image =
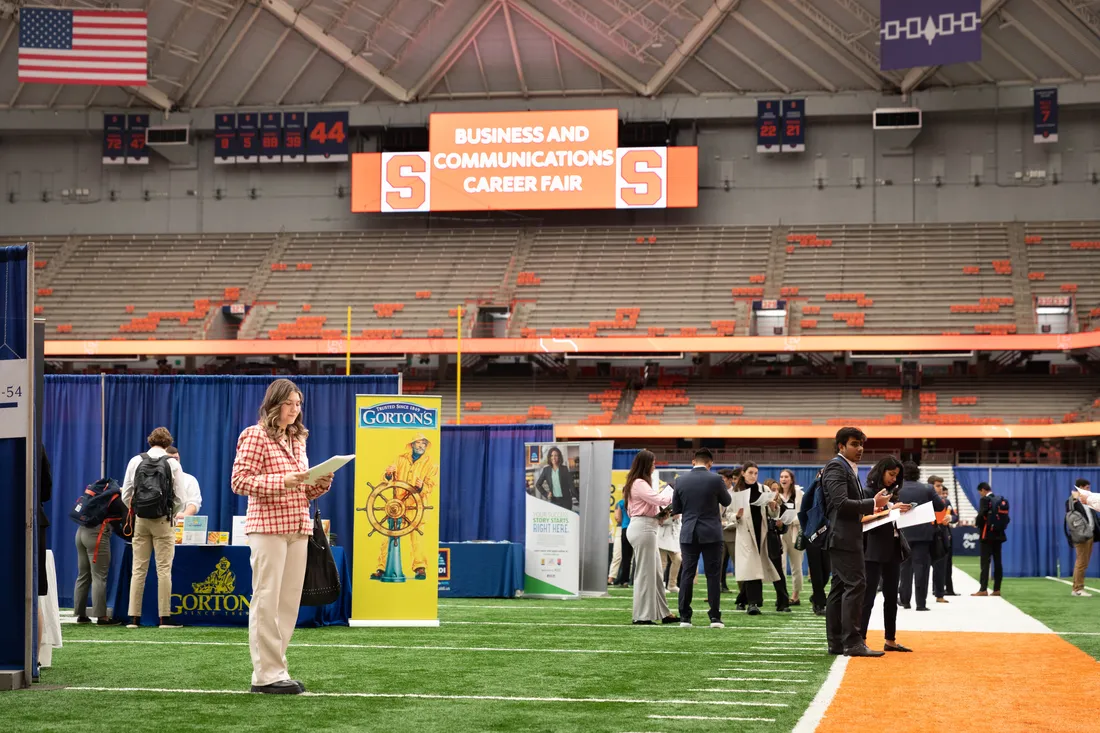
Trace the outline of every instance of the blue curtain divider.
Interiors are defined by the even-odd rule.
[[[525,483],[524,443],[554,441],[553,425],[478,425],[474,426],[444,426],[442,430],[441,463],[441,484],[445,492],[440,513],[440,542],[457,542],[480,540],[521,542],[525,542],[525,503],[523,499]]]
[[[202,514],[208,517],[210,530],[230,531],[233,515],[245,514],[247,499],[233,494],[228,484],[238,436],[244,428],[256,422],[263,395],[273,377],[231,376],[152,376],[108,375],[104,380],[106,474],[121,483],[130,458],[148,449],[146,438],[155,427],[166,426],[171,431],[181,455],[183,470],[197,477],[203,494]],[[100,477],[100,376],[48,376],[46,380],[46,415],[44,419],[44,443],[54,466],[54,500],[51,508],[50,547],[55,551],[60,605],[71,606],[76,573],[75,528],[67,514],[82,488]],[[300,376],[293,379],[304,392],[303,419],[310,433],[307,445],[311,461],[318,462],[336,454],[355,453],[353,412],[355,394],[397,394],[399,380],[394,376],[314,377]],[[354,508],[353,467],[338,473],[330,493],[316,502],[325,517],[330,518],[337,541],[352,553]],[[123,552],[122,542],[115,539],[111,552]]]
[[[989,482],[995,494],[1003,496],[1009,501],[1011,521],[1007,531],[1007,540],[1002,549],[1005,575],[1015,577],[1040,577],[1072,574],[1075,554],[1064,533],[1065,505],[1077,478],[1086,478],[1094,488],[1100,485],[1100,469],[1067,467],[957,467],[955,471],[956,479],[970,501],[977,509],[980,499],[976,487],[982,481]],[[1100,577],[1100,556],[1094,553],[1087,571],[1088,577]]]

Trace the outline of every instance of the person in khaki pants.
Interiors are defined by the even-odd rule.
[[[1075,481],[1075,489],[1067,503],[1067,515],[1071,512],[1076,512],[1084,516],[1093,535],[1091,538],[1082,542],[1074,543],[1067,530],[1067,536],[1074,548],[1076,554],[1072,580],[1073,584],[1071,595],[1078,597],[1091,597],[1092,594],[1085,590],[1085,576],[1091,559],[1092,551],[1095,542],[1100,539],[1100,524],[1093,509],[1087,503],[1083,501],[1081,491],[1089,492],[1091,487],[1087,479],[1081,478]]]
[[[127,628],[139,628],[142,611],[142,602],[151,553],[156,557],[158,601],[160,628],[181,628],[171,617],[172,566],[175,548],[175,535],[173,522],[166,516],[154,520],[135,516],[132,544],[133,561],[128,614],[130,618]],[[146,453],[152,460],[167,456],[174,487],[183,486],[182,470],[177,460],[169,456],[166,449],[172,445],[173,437],[166,427],[157,427],[147,438],[150,448]],[[129,507],[135,494],[135,475],[144,458],[140,454],[133,457],[128,464],[122,489],[122,501]],[[176,494],[173,518],[180,510],[180,495]]]
[[[308,432],[301,421],[302,391],[289,379],[278,379],[269,385],[259,412],[259,423],[245,429],[239,436],[230,485],[234,493],[248,497],[246,532],[251,550],[253,592],[249,615],[249,644],[253,670],[250,692],[270,694],[300,694],[306,690],[301,682],[290,678],[286,654],[297,620],[305,574],[308,538],[313,529],[308,503],[327,492],[331,486],[332,474],[307,484],[309,465],[305,443]]]

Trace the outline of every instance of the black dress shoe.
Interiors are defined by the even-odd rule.
[[[631,623],[634,625],[655,625],[653,621],[649,620],[635,620]]]
[[[819,606],[815,605],[813,609],[814,615],[819,616],[826,616],[826,610],[824,606]]]
[[[911,604],[907,604],[899,602],[898,605],[901,608],[908,610],[912,610]]]
[[[661,621],[662,624],[671,624],[680,623],[680,618],[674,615],[665,616]]]
[[[760,610],[756,605],[749,605],[747,608],[747,615],[754,616],[762,614]]]
[[[262,686],[252,685],[250,689],[251,693],[272,694],[283,694],[294,695],[301,694],[302,688],[295,682],[289,679],[275,682],[271,684]]]
[[[789,603],[789,605],[795,607],[800,606],[800,600],[794,600]]]
[[[97,626],[109,626],[120,625],[124,622],[120,619],[109,617],[100,617],[97,621]]]
[[[906,647],[895,642],[890,644],[889,642],[885,644],[884,649],[885,652],[912,652],[912,649]]]
[[[745,611],[746,607],[744,603],[737,603],[735,607],[737,611]]]
[[[930,610],[930,608],[928,607],[917,607],[915,610],[919,612],[925,612]]]
[[[77,624],[88,624],[92,623],[91,618],[86,616],[79,616],[76,621]]]
[[[844,654],[844,650],[840,647],[830,647],[828,648],[828,652],[830,655],[839,656]]]
[[[884,656],[885,652],[873,650],[861,643],[859,646],[853,647],[844,651],[845,656],[852,657],[862,657],[875,658]]]
[[[777,606],[776,611],[782,613],[792,613],[791,608],[789,607],[778,607]]]
[[[299,688],[302,693],[306,692],[306,689],[304,685],[305,684],[298,680],[291,680],[291,682],[295,683]]]

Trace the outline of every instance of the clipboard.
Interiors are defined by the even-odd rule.
[[[335,473],[338,469],[355,459],[355,455],[338,455],[330,458],[325,461],[310,468],[307,472],[307,476],[306,483],[312,482],[331,473]]]

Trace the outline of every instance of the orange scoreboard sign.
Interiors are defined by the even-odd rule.
[[[574,111],[431,114],[429,152],[377,153],[352,155],[352,212],[405,213],[439,211],[647,208],[690,208],[698,206],[698,159],[696,147],[618,147],[618,114],[616,110],[580,110]]]

